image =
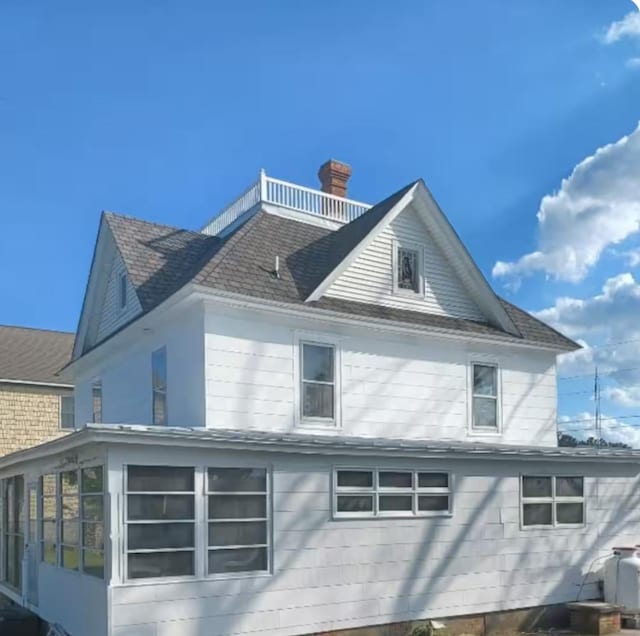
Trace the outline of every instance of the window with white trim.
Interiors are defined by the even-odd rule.
[[[585,523],[584,479],[580,476],[521,476],[521,517],[523,527],[535,527],[580,526]]]
[[[166,347],[162,347],[152,353],[152,420],[154,425],[167,425],[167,362]]]
[[[195,572],[195,492],[194,467],[156,466],[141,466],[129,465],[127,469],[126,502],[125,521],[126,525],[127,579],[163,577],[193,576]]]
[[[268,471],[264,468],[245,468],[209,467],[207,474],[208,526],[208,574],[220,574],[240,572],[263,572],[269,570],[269,519],[268,496]]]
[[[415,516],[437,516],[450,514],[452,509],[451,475],[447,472],[439,471],[343,468],[334,470],[333,514],[337,517]]]
[[[17,475],[0,481],[2,492],[2,578],[8,585],[16,590],[21,591],[22,583],[22,563],[23,559],[26,522],[24,488],[24,475]]]
[[[66,430],[75,428],[75,420],[74,395],[65,395],[60,397],[60,427]]]
[[[57,553],[58,537],[57,533],[58,513],[57,508],[58,496],[57,475],[53,473],[44,475],[40,479],[41,517],[41,560],[52,565],[57,565]]]
[[[102,466],[84,468],[80,471],[81,481],[81,568],[84,573],[99,578],[104,578],[104,470]]]
[[[392,245],[393,253],[392,261],[393,273],[393,292],[396,294],[422,295],[424,291],[424,282],[423,247],[417,244],[406,244],[393,241]]]
[[[80,520],[80,502],[78,476],[77,470],[63,472],[59,474],[60,509],[61,513],[60,538],[60,565],[64,568],[78,571],[80,562],[79,536]]]
[[[300,341],[300,399],[301,421],[335,422],[336,416],[336,347],[332,344],[304,341]]]
[[[101,380],[96,380],[92,382],[92,407],[93,423],[102,423],[102,384]]]
[[[473,362],[471,371],[472,391],[472,429],[498,431],[499,427],[498,372],[498,366],[494,364]]]

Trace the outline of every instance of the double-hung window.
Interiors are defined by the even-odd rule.
[[[127,470],[126,533],[127,557],[127,579],[140,578],[186,576],[195,575],[195,491],[194,468],[166,466],[137,466],[129,465]]]
[[[60,427],[63,429],[72,429],[75,427],[74,402],[74,395],[66,395],[60,397]]]
[[[162,347],[152,353],[152,416],[154,425],[167,425],[167,363],[166,348]]]
[[[102,384],[101,380],[95,380],[92,384],[92,403],[93,423],[102,423]]]
[[[269,541],[268,474],[265,468],[222,468],[208,468],[207,480],[208,508],[208,574],[269,571]]]
[[[447,515],[451,513],[452,498],[451,477],[449,472],[412,470],[358,469],[335,469],[334,479],[333,514],[337,517],[428,516]]]
[[[301,377],[300,398],[301,419],[303,422],[336,423],[336,347],[331,344],[300,341],[300,359]]]
[[[472,395],[471,399],[472,421],[472,429],[491,431],[495,432],[499,430],[499,402],[498,393],[499,389],[498,366],[493,364],[475,362],[471,366]]]
[[[523,526],[578,526],[583,525],[585,521],[584,478],[580,476],[521,476],[521,517]]]

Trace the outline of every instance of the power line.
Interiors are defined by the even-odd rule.
[[[621,373],[632,371],[640,370],[640,366],[635,366],[621,369],[617,369],[604,373],[600,373],[600,377],[606,377]],[[557,376],[557,380],[567,380],[583,378],[589,377],[593,377],[593,373],[587,373],[570,376]]]

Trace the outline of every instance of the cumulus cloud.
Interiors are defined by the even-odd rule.
[[[600,373],[606,376],[606,385],[602,392],[603,396],[619,406],[627,408],[640,406],[640,308],[640,284],[631,273],[623,273],[606,280],[600,293],[590,298],[583,299],[567,297],[558,298],[552,307],[536,312],[536,316],[575,338],[589,335],[603,340],[603,345],[574,352],[559,359],[559,374],[567,376],[592,373],[597,364]]]
[[[601,429],[602,437],[609,442],[626,444],[634,448],[640,448],[640,426],[636,425],[633,420],[627,420],[617,419],[603,414],[601,421]],[[595,421],[593,413],[582,412],[571,416],[563,416],[558,419],[558,430],[573,436],[578,439],[585,440],[591,437],[598,437],[595,428]]]
[[[539,271],[554,279],[575,282],[581,281],[599,260],[604,250],[640,233],[640,125],[635,131],[613,143],[602,147],[579,163],[568,178],[563,179],[558,191],[543,198],[538,211],[538,248],[513,262],[496,261],[492,272],[494,277],[506,278],[516,285],[523,276]]]
[[[618,21],[614,21],[608,28],[603,38],[604,43],[611,44],[616,42],[624,38],[640,38],[640,12],[635,11],[628,14],[622,19]]]

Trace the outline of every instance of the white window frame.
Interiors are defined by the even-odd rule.
[[[171,464],[165,467],[170,468],[184,468],[193,470],[194,486],[193,491],[130,491],[128,485],[128,467],[153,467],[162,466],[162,463],[132,463],[123,465],[124,491],[123,496],[124,508],[122,544],[124,561],[123,578],[126,583],[141,584],[168,580],[185,581],[197,580],[200,571],[199,560],[198,540],[199,526],[202,520],[198,512],[198,498],[202,493],[198,485],[198,467],[194,465]],[[129,521],[128,504],[128,495],[191,495],[194,499],[194,519],[137,520]],[[171,524],[174,523],[192,523],[194,530],[194,543],[192,548],[178,548],[128,549],[128,526],[146,524]],[[170,552],[190,552],[193,556],[193,574],[160,576],[156,577],[129,577],[129,554],[142,553],[168,553]]]
[[[467,400],[468,434],[471,436],[493,436],[497,437],[503,435],[502,408],[502,367],[498,358],[484,354],[471,354],[468,359],[467,382]],[[473,423],[474,383],[474,365],[493,367],[496,369],[496,427],[475,427]],[[492,396],[479,395],[478,397],[483,397],[487,398]]]
[[[423,298],[425,294],[424,251],[424,245],[417,243],[396,240],[392,240],[392,291],[394,295],[407,296],[411,298]],[[408,289],[400,288],[398,284],[398,253],[400,249],[410,250],[417,252],[418,284],[418,292]]]
[[[102,423],[103,417],[103,387],[101,378],[95,378],[91,383],[91,393],[92,419],[93,423]],[[99,401],[100,407],[99,412],[99,416],[100,417],[96,418],[95,398],[95,391],[99,389]]]
[[[271,487],[272,476],[270,466],[255,464],[257,465],[228,466],[222,463],[210,464],[204,467],[205,529],[203,534],[205,538],[204,565],[206,578],[215,579],[243,578],[249,576],[264,576],[272,573],[272,558],[273,536],[272,532]],[[240,522],[264,521],[266,526],[266,544],[246,545],[215,547],[210,547],[208,533],[210,523],[224,523],[225,521]],[[228,520],[223,519],[209,520],[209,495],[223,496],[264,495],[265,499],[265,518],[248,518]],[[208,558],[211,551],[230,549],[252,548],[253,547],[265,548],[267,556],[267,570],[251,570],[223,573],[209,573],[209,567]],[[264,470],[266,475],[265,491],[209,491],[208,468],[240,468]]]
[[[342,390],[341,375],[341,343],[340,339],[323,334],[304,332],[295,332],[294,337],[293,357],[294,365],[294,424],[302,428],[333,429],[341,427],[341,396]],[[303,417],[302,411],[303,401],[302,383],[303,379],[303,344],[332,347],[334,352],[334,418],[312,417]]]
[[[374,518],[412,518],[453,517],[454,484],[454,475],[446,469],[386,467],[381,468],[368,466],[337,465],[332,467],[332,519],[351,519]],[[338,495],[371,495],[373,499],[373,511],[353,512],[338,512]],[[372,473],[373,481],[372,487],[338,487],[338,473],[342,471],[349,471],[368,472]],[[379,495],[412,495],[412,511],[379,511]],[[412,486],[409,488],[379,487],[379,474],[384,472],[412,473]],[[421,495],[448,496],[448,510],[422,511],[418,510],[418,498]],[[447,474],[448,488],[418,487],[418,474]]]
[[[586,479],[584,475],[572,474],[565,474],[553,475],[531,472],[533,473],[521,474],[519,478],[520,486],[519,490],[520,500],[520,526],[521,530],[544,530],[582,528],[586,526],[587,510],[585,493],[586,483]],[[546,524],[524,525],[524,504],[550,504],[552,512],[552,524]],[[531,478],[551,478],[551,496],[545,497],[524,497],[524,488],[523,487],[524,479],[528,477]],[[557,523],[557,504],[561,503],[582,503],[583,520],[579,523]],[[573,497],[556,495],[556,480],[559,478],[581,478],[583,486],[582,496]]]
[[[152,421],[153,425],[162,426],[168,426],[169,421],[168,414],[168,401],[167,397],[168,389],[168,359],[166,346],[162,346],[152,352],[151,357],[151,378],[152,400],[151,404],[152,414]],[[164,355],[164,370],[165,374],[164,381],[164,387],[156,387],[154,384],[154,373],[153,369],[154,359],[156,355]],[[156,403],[155,399],[157,394],[163,396],[164,406],[164,421],[160,425],[156,421],[156,412],[155,407]]]
[[[120,272],[118,279],[118,305],[120,310],[123,311],[127,307],[129,294],[128,291],[127,276],[125,272]]]
[[[74,395],[72,394],[70,395],[60,395],[60,413],[59,415],[60,427],[61,430],[75,430],[75,406]],[[70,413],[65,411],[63,407],[65,400],[71,400],[73,407],[71,414],[73,418],[71,426],[63,426],[64,419],[64,415],[69,415]]]

